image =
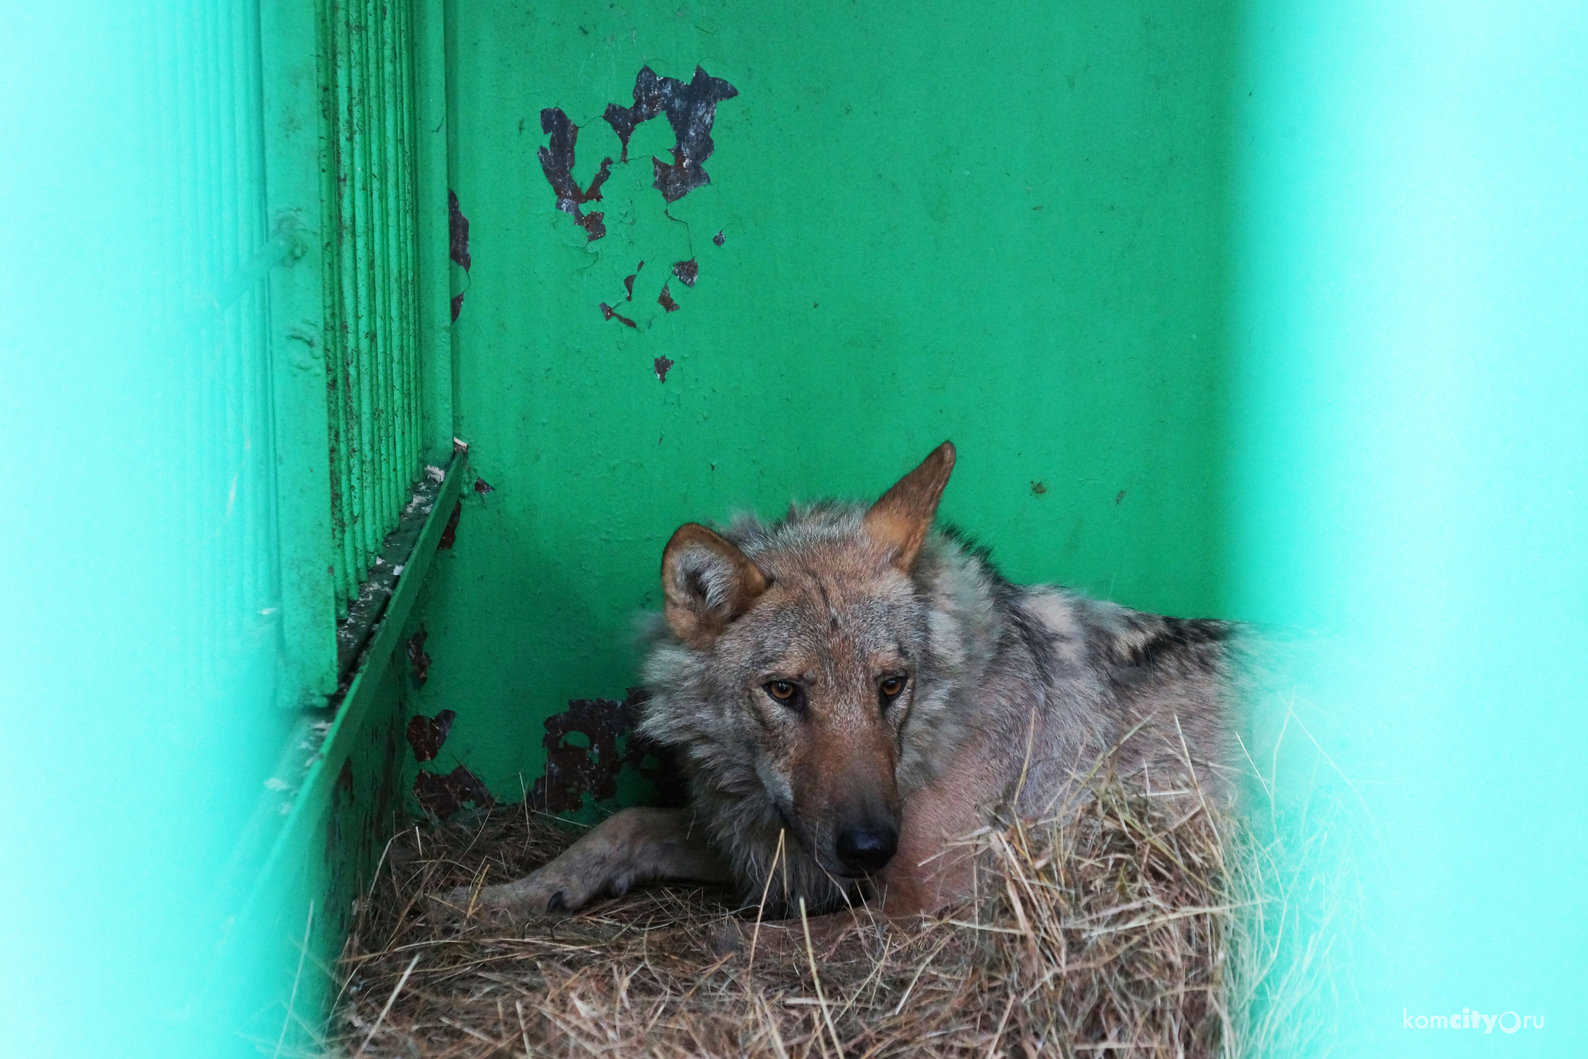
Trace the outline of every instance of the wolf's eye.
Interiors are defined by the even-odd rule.
[[[765,684],[764,689],[770,696],[781,704],[795,710],[800,709],[803,704],[803,698],[800,686],[792,681],[774,680]]]
[[[906,683],[906,677],[895,675],[886,678],[879,684],[879,689],[882,705],[885,706],[899,695],[904,690]]]

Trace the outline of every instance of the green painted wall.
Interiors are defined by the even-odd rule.
[[[992,5],[463,4],[453,5],[448,22],[451,184],[469,221],[471,270],[453,275],[465,298],[454,331],[457,423],[476,473],[495,491],[468,497],[455,551],[439,556],[427,615],[433,664],[420,708],[455,708],[460,718],[438,764],[466,761],[504,798],[541,771],[540,720],[574,697],[617,695],[636,680],[629,615],[656,605],[660,548],[681,521],[722,519],[741,506],[776,514],[793,498],[876,495],[946,437],[961,456],[942,514],[982,538],[1015,579],[1062,581],[1132,605],[1191,615],[1221,611],[1222,445],[1233,6],[1108,2]],[[709,184],[665,208],[649,162],[675,142],[664,117],[642,125],[604,189],[605,238],[591,243],[556,200],[538,162],[541,108],[560,106],[581,129],[574,175],[586,185],[619,141],[600,117],[608,103],[630,104],[636,75],[647,62],[661,76],[688,80],[697,63],[739,91],[717,107]],[[670,263],[696,258],[698,284],[668,283],[678,312],[656,304]],[[661,383],[652,362],[662,356],[676,363]],[[636,323],[603,319],[603,301]],[[629,302],[622,283],[643,259]]]

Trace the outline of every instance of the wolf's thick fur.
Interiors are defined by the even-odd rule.
[[[873,895],[890,914],[930,910],[964,893],[971,877],[953,842],[1003,811],[1039,817],[1096,767],[1110,768],[1164,797],[1184,797],[1194,789],[1224,799],[1226,623],[1153,616],[1049,586],[1017,586],[1001,578],[981,551],[931,523],[955,458],[947,442],[872,506],[829,503],[794,509],[776,524],[740,517],[719,534],[695,524],[680,528],[663,555],[666,613],[654,621],[644,679],[651,694],[639,731],[678,751],[693,794],[689,810],[627,810],[599,825],[550,865],[515,883],[489,888],[470,900],[501,908],[568,908],[648,878],[683,877],[735,882],[756,900],[769,880],[773,905],[827,907]]]

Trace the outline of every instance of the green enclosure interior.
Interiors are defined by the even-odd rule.
[[[1352,1055],[1584,1054],[1582,964],[1584,665],[1588,354],[1588,20],[1581,5],[1105,3],[715,5],[339,0],[72,2],[7,10],[0,114],[1,482],[14,503],[0,540],[0,640],[11,658],[5,844],[0,1011],[7,1055],[276,1056],[312,1049],[332,997],[335,956],[389,834],[419,816],[414,782],[464,765],[501,801],[517,801],[542,775],[551,721],[575,699],[620,699],[638,678],[630,618],[657,605],[659,552],[676,525],[827,496],[874,497],[946,437],[960,452],[941,515],[980,539],[1014,580],[1061,582],[1132,606],[1322,631],[1325,645],[1260,702],[1256,726],[1293,733],[1272,761],[1274,834],[1297,840],[1293,870],[1317,881],[1286,907],[1306,988],[1295,1017]],[[688,151],[711,178],[668,203],[653,183],[678,141],[665,114],[637,125],[624,155],[606,108],[631,106],[641,72],[689,83],[717,96],[707,157],[697,111]],[[1399,1019],[1453,1004],[1550,1014],[1550,1030],[1512,1038],[1416,1036]],[[416,761],[409,722],[452,710],[457,719],[434,761]],[[553,107],[580,129],[572,151],[541,120]],[[631,777],[585,816],[647,791]]]
[[[424,615],[431,666],[418,708],[458,712],[441,761],[463,761],[504,798],[540,773],[544,718],[577,697],[619,697],[636,681],[631,615],[658,606],[660,549],[676,526],[749,509],[776,516],[793,500],[874,497],[946,437],[961,455],[941,516],[978,537],[1013,579],[1061,581],[1134,606],[1185,614],[1218,614],[1224,494],[1220,474],[1228,341],[1225,313],[1233,16],[1227,8],[1116,2],[1033,5],[973,16],[953,5],[465,4],[448,9],[449,183],[468,222],[470,270],[453,277],[464,298],[453,331],[457,431],[489,493],[468,495],[453,551],[438,558]],[[630,105],[641,69],[688,83],[697,66],[738,91],[716,105],[707,183],[669,204],[654,186],[653,156],[669,162],[676,137],[665,115],[640,125],[600,191],[605,236],[594,241],[557,202],[540,162],[542,109],[559,107],[579,129],[572,177],[583,188],[622,150],[605,108]],[[674,262],[697,262],[693,287],[671,274]]]

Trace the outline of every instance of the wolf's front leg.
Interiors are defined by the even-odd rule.
[[[687,879],[708,882],[728,882],[732,876],[727,866],[707,842],[688,810],[630,808],[616,813],[586,833],[556,859],[519,880],[478,890],[463,886],[445,896],[443,903],[461,911],[513,915],[576,910],[601,893],[623,894],[635,883],[663,879]]]

